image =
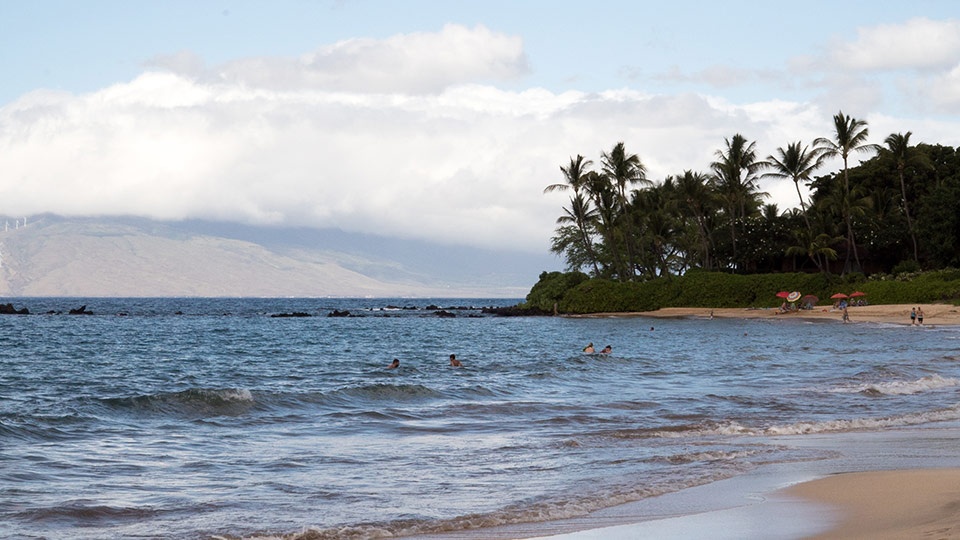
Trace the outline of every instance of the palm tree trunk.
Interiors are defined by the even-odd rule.
[[[795,186],[801,206],[802,215],[811,238],[813,238],[813,230],[808,217],[802,195],[799,186],[798,178],[794,178]],[[819,253],[814,255],[813,260],[818,269],[822,271],[822,266]]]
[[[901,185],[903,205],[904,205],[904,210],[908,225],[908,230],[910,234],[912,242],[914,262],[918,262],[918,251],[917,242],[908,206],[903,170],[903,166],[899,164],[898,168],[899,180]]]

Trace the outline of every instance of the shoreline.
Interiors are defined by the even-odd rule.
[[[571,315],[564,315],[571,318],[596,318],[641,317],[669,319],[687,318],[708,319],[752,319],[826,321],[842,322],[842,311],[831,306],[817,306],[810,310],[804,310],[782,313],[776,308],[715,308],[675,307],[643,312],[613,312]],[[960,325],[960,307],[949,304],[880,304],[876,305],[856,306],[847,307],[850,323],[867,322],[911,326],[910,312],[912,308],[921,308],[924,314],[923,326],[947,325],[952,326]]]
[[[802,449],[814,449],[830,453],[827,458],[767,464],[737,476],[600,510],[578,518],[508,525],[408,537],[417,540],[633,540],[637,538],[736,540],[896,540],[903,538],[935,538],[945,540],[960,540],[960,465],[960,422],[949,422],[935,426],[876,432],[850,432],[794,437],[778,437],[774,442]]]
[[[516,536],[533,540],[631,540],[635,538],[710,538],[714,540],[893,540],[905,538],[935,538],[943,540],[960,540],[960,465],[960,428],[955,421],[940,426],[881,432],[855,432],[780,439],[784,444],[835,451],[836,457],[808,462],[791,462],[768,465],[736,477],[621,506],[605,512],[634,517],[633,522],[554,534],[545,526],[543,534]]]

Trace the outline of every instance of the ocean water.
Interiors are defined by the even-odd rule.
[[[765,464],[823,459],[822,449],[782,444],[782,438],[851,431],[880,431],[960,420],[960,328],[784,320],[509,317],[485,316],[476,307],[515,304],[517,300],[431,299],[75,299],[13,299],[33,314],[0,316],[0,538],[374,538],[435,533],[575,517],[612,504],[638,500],[740,474]],[[586,342],[614,347],[611,355],[581,354]],[[450,368],[447,357],[455,352],[465,367]],[[83,303],[93,315],[65,314]],[[326,317],[332,310],[349,310],[354,317]],[[456,316],[437,317],[430,303]],[[393,358],[401,359],[400,369],[384,369]],[[312,317],[270,317],[299,311]]]

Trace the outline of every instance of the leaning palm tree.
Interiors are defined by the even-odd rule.
[[[802,146],[800,141],[788,144],[786,149],[781,147],[777,149],[777,156],[772,155],[767,157],[767,163],[771,170],[760,177],[762,178],[769,177],[792,180],[794,182],[802,210],[801,214],[811,237],[813,236],[813,230],[807,212],[804,200],[799,187],[800,181],[810,182],[812,173],[821,165],[824,158],[820,152],[809,150],[807,146]],[[818,269],[823,269],[818,255],[814,260]]]
[[[653,185],[650,181],[646,179],[646,169],[638,155],[627,153],[624,142],[618,142],[609,153],[605,152],[601,154],[601,165],[602,173],[616,190],[617,201],[620,214],[626,221],[626,229],[624,233],[629,268],[620,279],[632,278],[635,272],[636,264],[634,249],[635,235],[632,220],[627,209],[629,202],[627,190],[628,186],[635,184]]]
[[[866,121],[856,119],[839,111],[833,118],[835,132],[832,139],[820,137],[814,141],[814,145],[822,153],[824,158],[841,157],[843,161],[843,172],[844,202],[841,211],[847,230],[847,250],[844,268],[845,272],[851,270],[850,263],[850,253],[853,252],[857,272],[861,269],[852,223],[851,208],[848,202],[850,198],[850,191],[848,169],[848,157],[851,152],[871,152],[879,149],[878,145],[866,143],[869,133]]]

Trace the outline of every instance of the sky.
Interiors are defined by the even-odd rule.
[[[0,215],[27,216],[50,212],[66,216],[139,216],[162,220],[200,219],[249,225],[330,228],[389,237],[529,253],[546,252],[567,194],[543,194],[544,186],[564,181],[559,168],[579,153],[599,165],[601,154],[621,141],[640,158],[653,182],[687,170],[706,171],[727,138],[743,133],[762,158],[797,140],[805,144],[829,133],[837,111],[868,121],[871,142],[880,144],[888,134],[911,131],[911,141],[960,146],[960,5],[953,0],[897,2],[637,1],[545,1],[347,0],[197,1],[0,0]],[[792,181],[764,180],[760,186],[782,210],[799,205]],[[840,164],[828,163],[818,174],[836,171]]]

